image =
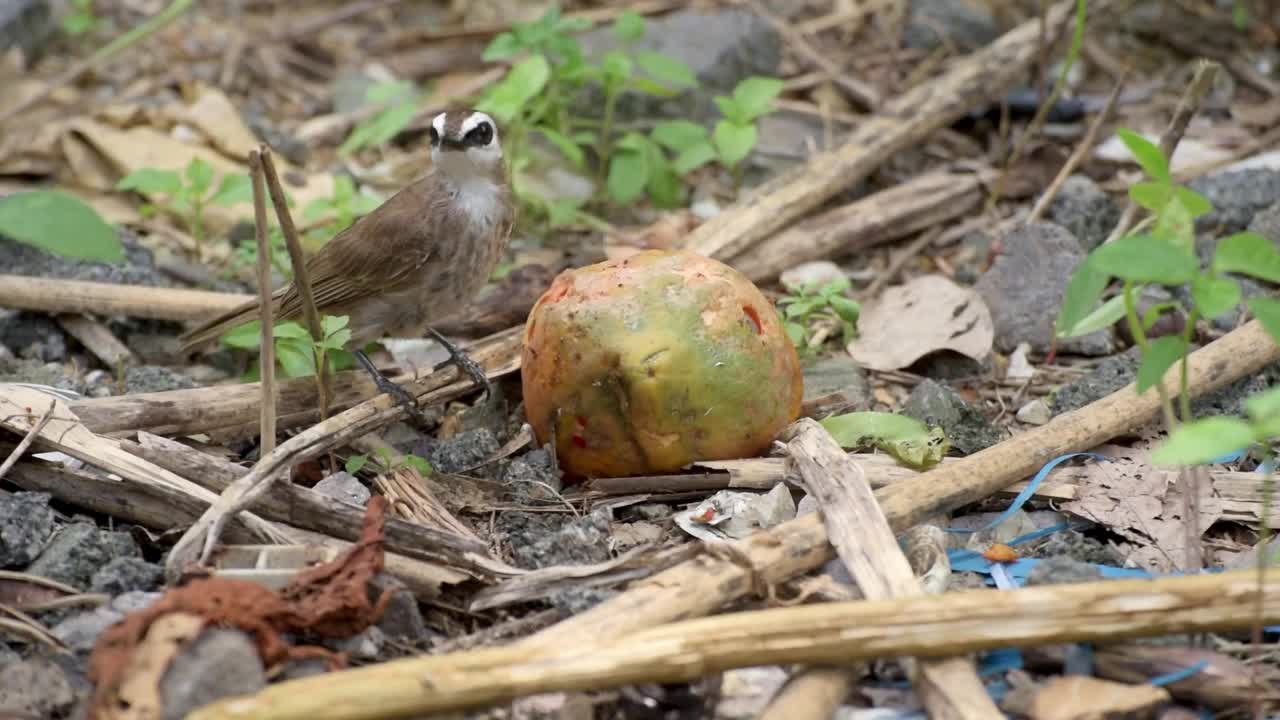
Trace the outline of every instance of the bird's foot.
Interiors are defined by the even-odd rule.
[[[355,356],[365,370],[369,373],[379,391],[389,395],[397,401],[405,410],[413,421],[419,424],[426,424],[426,419],[417,405],[416,399],[401,386],[382,374],[363,351],[356,351]]]
[[[450,360],[440,365],[451,363],[455,365],[475,383],[483,389],[484,396],[486,404],[495,397],[494,389],[483,368],[460,348],[433,329],[428,330],[432,335],[450,355]]]

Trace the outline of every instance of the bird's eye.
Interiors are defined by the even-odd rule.
[[[431,145],[434,146],[438,145],[440,139],[439,132],[432,126],[429,131],[429,137]]]
[[[486,146],[493,140],[493,128],[491,124],[487,122],[483,122],[467,132],[464,141],[467,145],[481,147]]]

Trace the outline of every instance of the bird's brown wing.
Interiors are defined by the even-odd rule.
[[[433,229],[429,218],[435,215],[433,206],[438,200],[438,193],[432,192],[434,177],[428,176],[398,192],[372,213],[363,217],[329,241],[322,250],[308,261],[307,268],[316,304],[322,314],[368,297],[389,292],[419,281],[422,267],[435,250],[429,236]],[[283,298],[279,313],[282,318],[301,317],[301,302],[295,286],[291,285]]]

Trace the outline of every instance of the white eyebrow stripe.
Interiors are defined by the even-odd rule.
[[[432,128],[435,129],[439,137],[445,137],[445,113],[439,113],[432,121]]]
[[[484,122],[488,122],[492,126],[493,122],[487,114],[478,111],[472,113],[465,118],[460,127],[460,136],[464,137],[468,132]]]

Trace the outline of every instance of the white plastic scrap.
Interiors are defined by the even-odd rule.
[[[792,519],[796,516],[796,505],[786,484],[779,484],[764,494],[726,490],[719,492],[693,507],[675,515],[676,524],[687,533],[705,541],[721,541],[743,538],[761,529],[768,528]]]

